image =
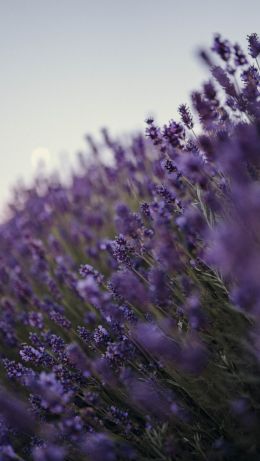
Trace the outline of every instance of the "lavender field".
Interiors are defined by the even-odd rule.
[[[208,80],[197,90],[192,92],[189,105],[179,106],[179,119],[160,127],[152,117],[146,119],[146,132],[123,142],[110,136],[109,130],[102,130],[100,140],[87,136],[88,154],[79,156],[77,172],[73,169],[69,184],[54,175],[37,175],[31,188],[18,186],[9,205],[9,214],[0,226],[0,460],[39,461],[202,461],[258,461],[260,457],[260,110],[260,38],[254,33],[248,36],[248,50],[244,52],[239,45],[215,35],[211,49],[201,52],[201,59],[208,68]]]

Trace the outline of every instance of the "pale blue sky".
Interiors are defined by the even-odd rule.
[[[9,188],[19,176],[29,180],[32,174],[32,152],[40,146],[49,150],[52,164],[58,164],[61,153],[71,155],[85,147],[83,137],[86,132],[97,133],[99,127],[106,125],[116,134],[144,128],[143,119],[150,113],[155,114],[161,123],[176,115],[176,107],[182,102],[187,102],[189,94],[207,75],[194,56],[197,46],[210,44],[213,32],[219,31],[234,41],[244,42],[246,34],[259,31],[260,0],[250,0],[246,2],[238,0],[88,0],[0,0],[0,59],[1,65],[0,84],[0,204],[6,196]]]

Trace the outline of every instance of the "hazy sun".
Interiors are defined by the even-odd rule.
[[[40,167],[47,167],[50,165],[51,159],[50,151],[47,148],[43,147],[38,147],[32,151],[31,158],[31,162],[32,166],[34,169]]]

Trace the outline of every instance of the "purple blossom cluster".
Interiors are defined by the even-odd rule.
[[[210,53],[202,51],[201,56],[209,67],[210,77],[191,97],[191,108],[186,103],[179,106],[179,118],[159,128],[152,117],[147,120],[146,136],[136,135],[124,144],[104,130],[99,143],[87,136],[88,152],[79,156],[80,170],[71,174],[71,184],[64,184],[57,175],[37,177],[32,187],[15,190],[8,217],[0,226],[0,461],[119,461],[258,460],[260,451],[259,429],[260,425],[260,240],[260,71],[259,66],[260,40],[256,33],[248,36],[248,56],[240,47],[216,34]],[[103,154],[108,149],[112,161],[106,164]]]

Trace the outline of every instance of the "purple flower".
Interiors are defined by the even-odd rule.
[[[255,33],[253,33],[247,36],[249,53],[253,58],[257,58],[260,53],[260,41],[258,35]]]
[[[101,274],[90,265],[89,264],[85,264],[80,266],[79,272],[82,277],[85,277],[91,275],[96,279],[98,283],[102,283],[103,279],[103,278],[102,274]]]
[[[200,92],[196,91],[195,90],[192,94],[192,100],[193,106],[198,114],[201,122],[205,128],[206,129],[211,129],[213,125],[217,118],[217,115],[215,109],[212,105],[210,101],[206,100]]]
[[[100,344],[106,344],[106,343],[109,339],[109,334],[105,328],[101,325],[97,325],[99,326],[94,330],[93,338],[96,344],[97,342],[98,346]]]
[[[51,320],[53,320],[56,324],[65,329],[68,330],[71,328],[71,322],[64,316],[60,313],[54,310],[51,310],[49,314]]]
[[[141,310],[145,310],[147,306],[148,300],[148,295],[146,290],[143,284],[133,272],[129,270],[124,270],[118,272],[114,274],[111,280],[111,284],[115,293],[122,298],[134,306]]]
[[[246,56],[243,51],[239,45],[240,44],[236,44],[234,45],[235,59],[235,64],[238,66],[243,66],[247,64],[248,62]]]
[[[128,266],[132,265],[131,264],[131,256],[133,253],[133,246],[130,245],[127,241],[124,236],[120,234],[120,235],[116,237],[114,241],[112,242],[111,243],[112,254],[119,264],[124,264]]]
[[[81,349],[78,344],[74,343],[71,344],[66,347],[66,354],[70,363],[74,365],[83,375],[87,379],[90,375],[90,365],[89,361],[84,353]]]
[[[226,40],[222,40],[220,34],[216,34],[214,38],[214,42],[212,48],[213,51],[217,53],[222,60],[226,62],[229,61],[231,54],[231,48],[229,42]]]
[[[152,142],[155,146],[161,146],[161,150],[163,148],[164,150],[164,142],[162,133],[159,127],[157,127],[152,119],[148,119],[146,130],[146,134],[147,136]]]
[[[33,378],[34,378],[35,374],[33,370],[24,366],[20,363],[12,360],[7,359],[3,359],[3,364],[6,370],[8,378],[11,379],[16,379],[20,381],[25,384],[31,380]]]
[[[139,235],[141,231],[142,226],[142,222],[139,216],[135,213],[131,213],[127,207],[123,204],[119,204],[117,207],[116,211],[117,215],[115,219],[115,222],[117,230],[120,234],[128,235],[134,239],[138,238]]]
[[[193,118],[189,109],[187,106],[183,104],[179,106],[179,113],[180,113],[183,124],[189,129],[192,129],[194,125],[193,120]]]
[[[101,309],[104,304],[108,301],[109,301],[109,294],[107,293],[103,293],[101,290],[99,285],[97,281],[93,275],[88,275],[86,278],[77,282],[77,290],[79,294],[85,301],[90,303],[98,309]]]
[[[178,147],[182,147],[184,139],[185,139],[185,131],[183,126],[173,120],[171,120],[168,125],[164,125],[163,136],[169,145],[175,148]]]
[[[18,399],[13,395],[1,388],[0,391],[0,411],[1,415],[11,428],[13,428],[18,431],[24,432],[26,431],[30,436],[34,433],[35,423],[34,419],[30,413],[29,409],[22,401]]]
[[[142,347],[148,351],[152,358],[156,358],[162,363],[171,363],[178,361],[180,354],[181,350],[180,346],[177,341],[172,338],[168,336],[156,325],[152,323],[139,323],[133,330],[133,334],[135,339]]]
[[[149,287],[151,303],[152,302],[158,303],[161,306],[166,306],[170,303],[171,297],[170,289],[169,285],[169,281],[167,277],[167,273],[162,270],[158,268],[152,268],[149,274]]]
[[[71,398],[71,392],[65,392],[63,385],[57,379],[54,373],[41,372],[38,380],[35,384],[35,389],[40,395],[40,403],[42,408],[49,411],[54,414],[61,414],[64,410],[65,406],[67,405]]]
[[[20,355],[22,359],[26,362],[31,362],[36,364],[39,363],[43,356],[44,350],[43,348],[37,349],[31,346],[24,344],[21,349],[20,351]]]
[[[230,80],[226,72],[219,66],[216,66],[212,68],[212,74],[219,84],[224,89],[228,96],[235,97],[237,96],[235,87]]]
[[[33,460],[36,461],[64,461],[66,453],[64,448],[56,445],[50,444],[42,446],[36,447],[33,450]]]
[[[60,354],[64,352],[65,347],[65,343],[63,339],[60,337],[54,334],[50,334],[49,336],[48,334],[47,340],[50,345],[50,346],[54,353]]]
[[[28,322],[30,326],[40,329],[42,329],[44,325],[43,321],[43,317],[42,313],[39,312],[35,312],[33,311],[28,314]]]
[[[0,459],[1,461],[10,460],[18,460],[19,458],[17,454],[15,452],[12,446],[8,444],[9,445],[0,445]]]
[[[85,453],[91,461],[116,461],[117,456],[115,450],[113,441],[109,438],[107,434],[103,433],[94,433],[89,435],[88,435],[84,442],[83,447]]]

